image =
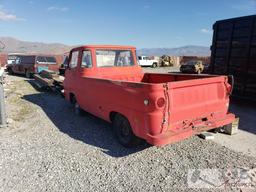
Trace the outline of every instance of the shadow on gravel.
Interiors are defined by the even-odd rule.
[[[87,113],[83,116],[76,116],[71,105],[60,96],[50,92],[40,92],[42,93],[27,95],[23,96],[23,100],[24,99],[41,107],[46,114],[59,130],[64,133],[77,140],[79,140],[87,144],[100,148],[104,153],[113,157],[121,157],[136,153],[145,149],[149,147],[149,144],[144,144],[136,148],[130,149],[125,148],[119,144],[113,134],[112,129],[110,124],[94,116]]]
[[[256,104],[255,102],[242,99],[232,98],[231,100],[230,111],[240,118],[239,127],[239,129],[255,134],[256,134],[256,127],[255,129],[256,121]]]

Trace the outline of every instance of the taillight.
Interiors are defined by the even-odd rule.
[[[158,108],[160,108],[164,107],[165,103],[165,100],[162,96],[160,99],[159,97],[156,101],[156,104]]]

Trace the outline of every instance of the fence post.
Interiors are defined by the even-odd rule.
[[[6,127],[6,114],[5,107],[4,94],[3,79],[4,74],[4,70],[0,68],[0,128]]]

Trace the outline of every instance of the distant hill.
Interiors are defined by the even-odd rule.
[[[138,50],[138,55],[155,56],[167,55],[178,56],[210,56],[210,48],[208,47],[200,46],[196,46],[190,45],[192,46],[188,46],[173,48],[146,48]]]
[[[57,54],[62,54],[69,51],[73,46],[69,46],[64,44],[58,43],[51,43],[33,42],[23,41],[10,37],[0,37],[0,41],[4,43],[6,48],[2,51],[8,53],[12,52],[31,53],[36,53]],[[210,51],[209,47],[197,46],[183,46],[185,47],[171,48],[149,48],[139,49],[138,51],[138,55],[157,56],[165,55],[182,56],[208,56],[210,55]]]
[[[4,50],[1,51],[9,53],[11,52],[28,53],[36,53],[55,54],[62,54],[68,51],[73,47],[58,43],[48,43],[34,42],[22,41],[14,38],[8,37],[0,37],[0,40],[5,46]]]

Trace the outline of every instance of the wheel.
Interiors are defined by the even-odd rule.
[[[129,148],[134,147],[140,144],[141,140],[141,139],[134,135],[134,134],[130,125],[129,121],[123,116],[118,114],[114,117],[113,126],[114,132],[117,138],[120,143],[121,144],[125,147]]]
[[[71,100],[72,104],[73,104],[74,112],[76,115],[83,116],[84,115],[84,111],[83,110],[80,106],[76,100],[77,99],[73,96]]]
[[[157,66],[157,63],[153,63],[152,66],[154,68],[158,67]]]
[[[81,116],[85,115],[84,114],[83,110],[81,108],[78,103],[77,101],[74,105],[75,114]]]
[[[13,68],[8,68],[7,70],[9,75],[13,75],[14,73],[12,69]]]
[[[31,74],[27,69],[25,72],[25,76],[28,78],[31,78]]]

